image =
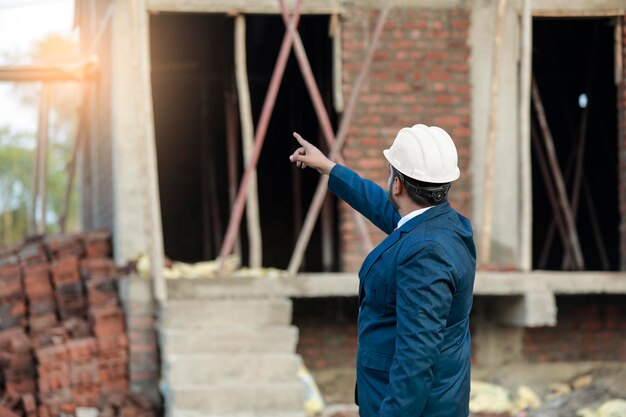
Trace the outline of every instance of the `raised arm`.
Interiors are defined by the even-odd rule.
[[[299,134],[293,133],[301,146],[290,157],[291,161],[301,168],[311,167],[330,177],[329,184],[329,189],[386,233],[390,234],[394,229],[400,217],[389,201],[385,190],[373,182],[362,178],[357,174],[349,169],[335,163],[329,159],[317,148],[304,139]]]

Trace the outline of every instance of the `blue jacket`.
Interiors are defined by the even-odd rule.
[[[330,172],[329,189],[353,207],[389,235],[367,256],[360,270],[357,369],[357,396],[361,417],[467,417],[469,413],[470,373],[470,349],[469,318],[471,308],[476,259],[472,230],[469,221],[458,213],[446,201],[407,222],[400,228],[394,231],[400,216],[388,200],[387,191],[339,164]]]

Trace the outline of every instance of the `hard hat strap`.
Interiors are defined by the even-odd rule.
[[[407,188],[411,189],[412,193],[418,196],[432,201],[436,204],[440,203],[446,198],[451,185],[450,183],[446,183],[441,185],[435,186],[419,186],[407,181],[403,174],[394,168],[395,173],[399,179]]]

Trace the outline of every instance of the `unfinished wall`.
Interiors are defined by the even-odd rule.
[[[470,26],[470,11],[465,9],[408,9],[397,8],[390,13],[366,83],[360,96],[346,144],[344,154],[348,166],[385,187],[388,174],[387,163],[381,151],[389,147],[400,128],[418,123],[441,126],[449,132],[458,148],[461,179],[454,184],[450,197],[451,204],[464,215],[471,216],[470,186],[472,181],[469,172],[471,126],[468,31]],[[343,79],[344,93],[347,98],[361,67],[378,15],[378,11],[355,7],[350,9],[344,17],[342,36],[343,54]],[[365,255],[353,217],[345,203],[340,204],[340,231],[342,238],[342,266],[345,271],[357,271]],[[383,233],[370,225],[375,243],[383,238]]]
[[[626,361],[626,307],[624,296],[587,296],[563,297],[557,297],[558,315],[556,327],[529,328],[524,330],[523,341],[523,357],[530,362],[585,361]]]

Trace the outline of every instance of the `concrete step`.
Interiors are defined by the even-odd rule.
[[[305,389],[302,383],[297,381],[292,383],[237,383],[202,385],[181,385],[171,388],[168,400],[170,410],[179,409],[193,410],[198,412],[218,415],[244,413],[270,412],[274,415],[279,412],[298,412],[303,409]]]
[[[298,339],[298,329],[294,326],[267,326],[245,329],[238,329],[231,326],[218,326],[208,329],[163,329],[160,334],[162,348],[166,359],[171,355],[194,353],[262,353],[266,352],[279,353],[294,353]]]
[[[190,410],[176,408],[169,413],[168,417],[307,417],[307,414],[303,411],[275,412],[245,412],[222,414],[211,414],[194,410]]]
[[[195,354],[171,355],[165,358],[164,365],[164,372],[170,386],[175,386],[194,384],[208,384],[238,382],[294,382],[297,378],[297,372],[302,362],[301,356],[289,353],[274,353],[252,354],[242,353],[244,354]]]
[[[204,328],[227,324],[238,326],[288,325],[291,323],[292,303],[289,299],[274,299],[208,300],[169,300],[163,310],[161,317],[161,323],[164,328]]]

